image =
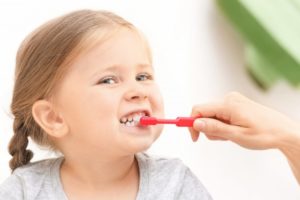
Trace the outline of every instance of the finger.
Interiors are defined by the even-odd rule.
[[[215,140],[226,141],[227,139],[220,137],[214,136],[204,135],[210,140]]]
[[[189,128],[189,129],[191,136],[192,139],[194,143],[195,142],[198,140],[200,133],[200,131],[198,131],[193,128]],[[206,135],[207,138],[211,140],[227,140],[227,139],[220,137],[216,136],[212,136]],[[205,124],[202,124],[198,125],[200,124],[196,125],[198,126],[198,128],[203,126]],[[202,121],[198,121],[198,123],[202,123],[204,122]]]
[[[193,142],[196,142],[198,140],[200,133],[201,132],[198,132],[194,129],[193,128],[189,128],[189,131]]]
[[[216,108],[220,107],[220,104],[216,103],[209,103],[205,104],[201,104],[194,106],[192,110],[191,117],[215,117],[217,113],[218,109]],[[198,139],[200,134],[200,131],[196,130],[192,127],[191,128],[190,126],[189,131],[192,139],[195,143]]]
[[[209,103],[207,104],[201,104],[194,106],[192,110],[191,117],[215,117],[217,114],[218,110],[220,110],[221,103]],[[192,127],[190,127],[189,130],[192,140],[195,142],[198,140],[200,133],[200,132],[196,130]]]
[[[207,118],[213,118],[220,114],[222,112],[224,112],[224,110],[223,106],[221,102],[213,102],[215,103],[211,103],[195,105],[192,109],[192,111],[191,116],[194,117],[199,116]]]
[[[239,137],[239,136],[242,132],[243,134],[244,128],[238,126],[227,124],[221,121],[215,119],[207,118],[196,119],[193,125],[194,130],[197,132],[203,132],[205,135],[210,136],[222,138],[226,140],[234,140]]]

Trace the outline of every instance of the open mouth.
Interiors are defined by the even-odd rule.
[[[144,116],[149,116],[149,113],[146,111],[137,111],[139,112],[134,112],[129,114],[125,116],[120,119],[120,123],[124,125],[129,127],[138,126],[140,121],[140,118]]]

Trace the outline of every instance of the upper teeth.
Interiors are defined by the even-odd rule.
[[[144,112],[141,112],[137,113],[131,114],[127,116],[121,118],[120,123],[125,124],[127,126],[135,126],[139,124],[140,118],[146,115]]]

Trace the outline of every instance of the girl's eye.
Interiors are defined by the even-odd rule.
[[[139,74],[136,78],[137,81],[140,81],[153,80],[153,76],[147,73],[141,73],[143,74]]]
[[[108,77],[106,77],[100,80],[99,83],[100,84],[113,84],[117,83],[117,78],[112,76]]]

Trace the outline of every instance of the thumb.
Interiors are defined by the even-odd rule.
[[[208,118],[200,118],[202,119],[197,119],[194,121],[193,128],[198,132],[202,132],[209,138],[216,138],[228,140],[232,140],[234,138],[239,137],[237,136],[242,130],[242,128],[237,126],[225,123],[216,119]]]

